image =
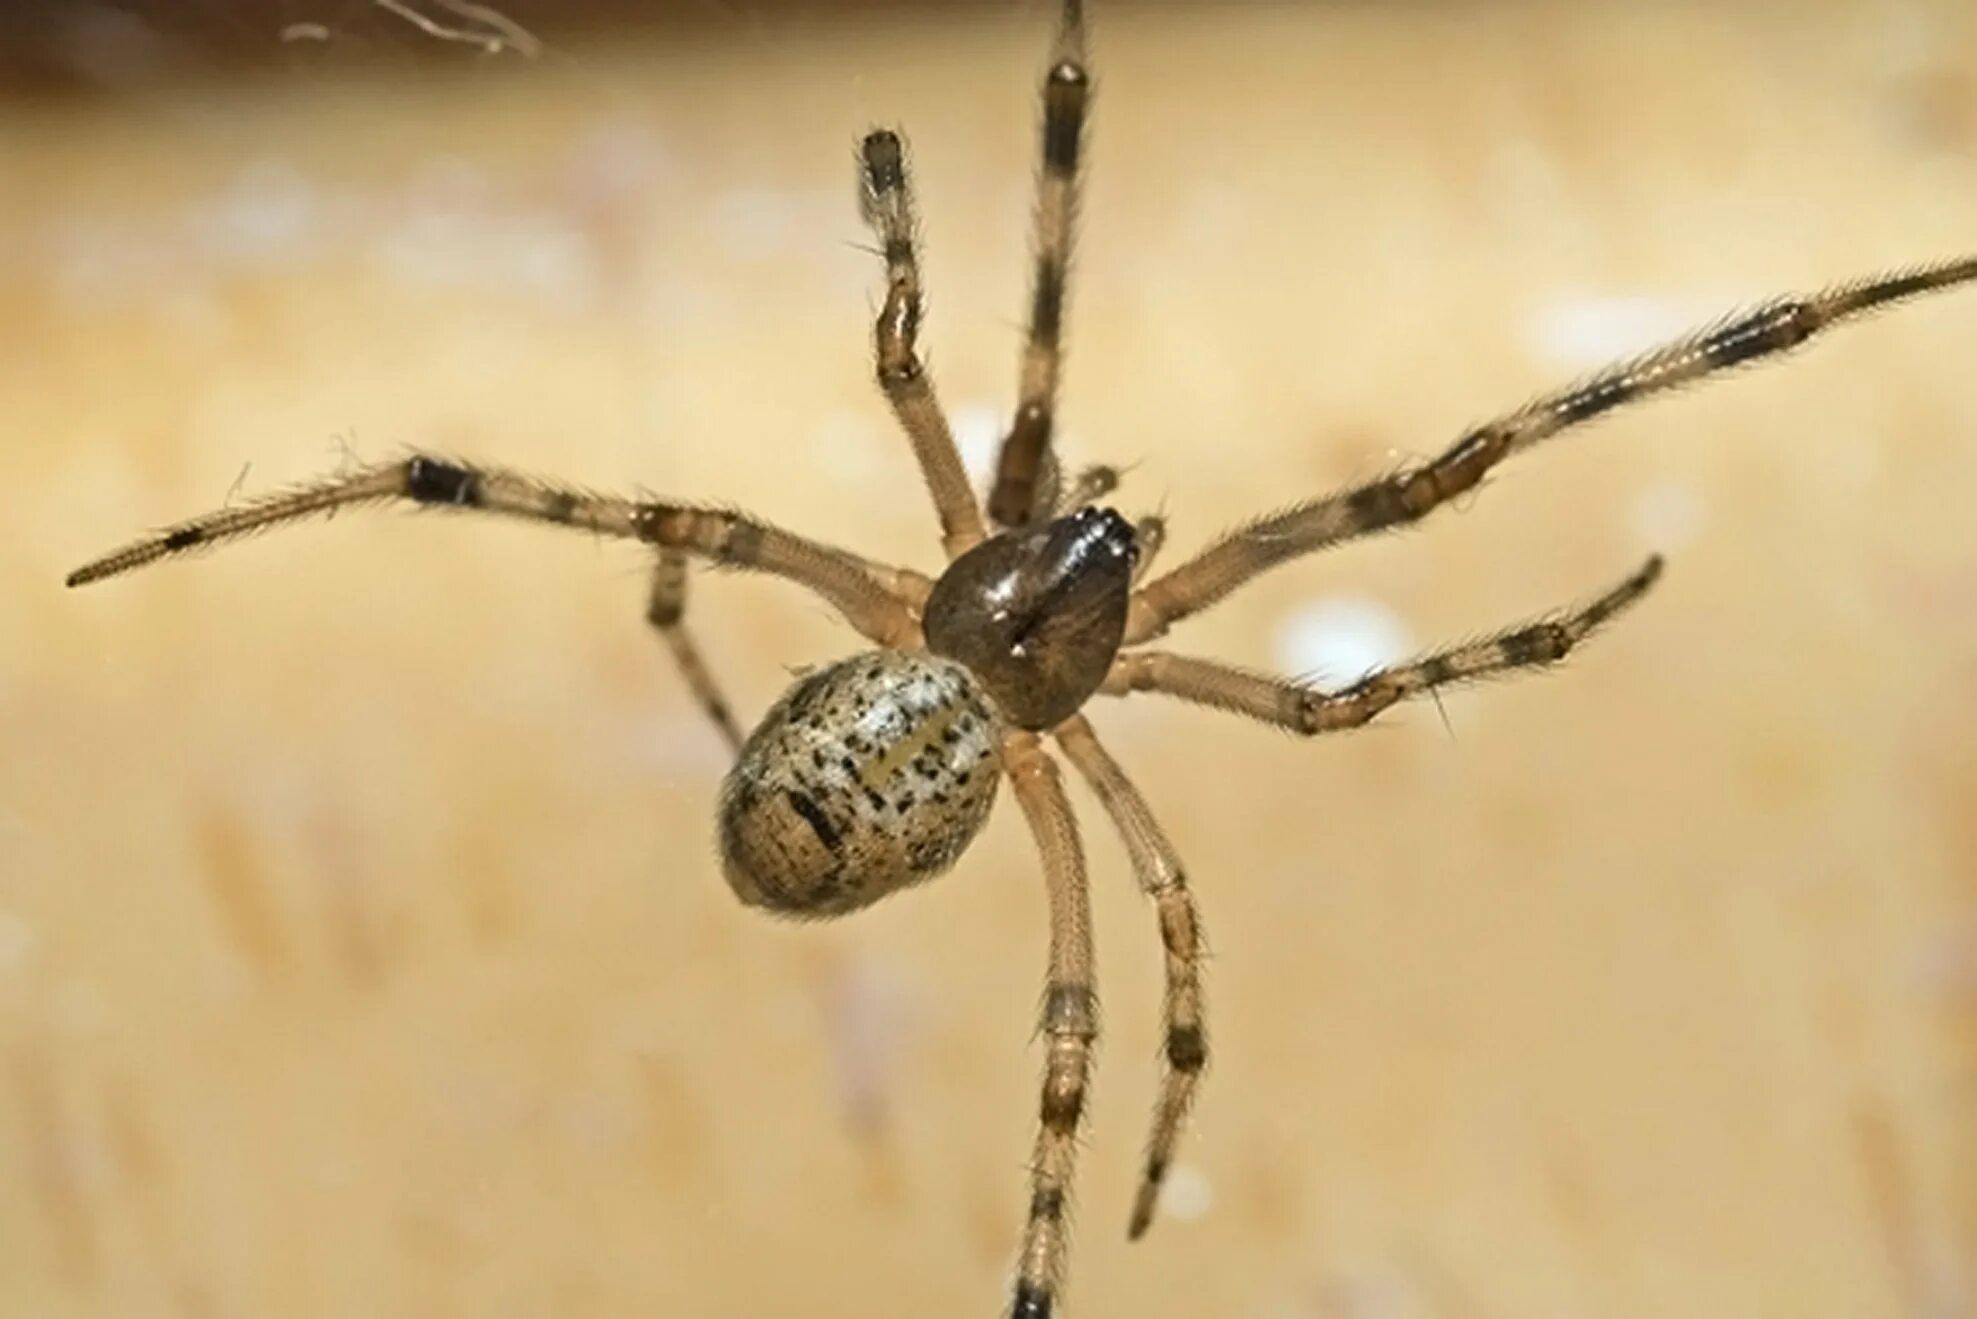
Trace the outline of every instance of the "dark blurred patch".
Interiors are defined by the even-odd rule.
[[[0,4],[0,97],[100,97],[211,79],[373,66],[527,60],[529,38],[548,51],[631,35],[676,32],[752,34],[780,24],[909,9],[897,0],[503,0],[483,6],[457,0],[79,0],[53,0],[49,4]],[[525,35],[521,42],[503,40],[499,25],[476,20],[482,8]],[[941,0],[940,12],[988,8],[993,0]],[[483,45],[472,38],[482,33],[494,38]]]

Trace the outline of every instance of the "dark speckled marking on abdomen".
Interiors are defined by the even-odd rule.
[[[995,747],[1000,728],[973,676],[956,661],[894,651],[861,654],[803,676],[768,714],[745,746],[723,790],[720,834],[724,865],[729,881],[743,901],[793,916],[817,918],[844,914],[947,869],[971,841],[988,814],[1000,779]]]

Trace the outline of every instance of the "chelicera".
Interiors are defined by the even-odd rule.
[[[222,509],[132,542],[71,574],[75,586],[344,506],[392,501],[533,520],[645,545],[655,562],[647,616],[675,655],[687,683],[738,756],[720,795],[719,844],[725,876],[742,901],[783,916],[825,919],[854,911],[951,867],[979,831],[1007,777],[1040,852],[1051,931],[1041,1025],[1045,1058],[1027,1214],[1011,1291],[1016,1319],[1050,1316],[1065,1272],[1068,1202],[1098,1020],[1090,910],[1081,840],[1047,740],[1086,778],[1125,844],[1138,880],[1154,903],[1164,958],[1164,1068],[1128,1234],[1147,1230],[1208,1055],[1201,980],[1202,928],[1178,854],[1134,784],[1104,749],[1084,712],[1093,697],[1155,692],[1309,735],[1359,727],[1398,702],[1476,677],[1549,665],[1649,591],[1662,566],[1652,557],[1585,604],[1372,673],[1336,691],[1151,647],[1173,624],[1209,608],[1265,571],[1344,541],[1412,524],[1471,490],[1512,454],[1625,405],[1794,348],[1825,328],[1895,302],[1977,280],[1977,258],[1967,257],[1770,301],[1492,418],[1456,438],[1438,456],[1358,486],[1299,502],[1233,530],[1166,573],[1142,582],[1164,539],[1164,524],[1101,507],[1119,474],[1101,466],[1066,480],[1053,444],[1071,239],[1091,85],[1080,0],[1066,0],[1045,77],[1031,300],[1015,410],[986,500],[978,502],[917,349],[923,309],[913,202],[901,137],[889,129],[869,133],[859,149],[864,213],[880,240],[887,290],[874,329],[875,378],[913,449],[937,514],[949,565],[937,578],[875,562],[731,510],[612,496],[423,453]],[[687,565],[694,561],[772,574],[827,600],[875,648],[802,675],[746,740],[684,625]]]

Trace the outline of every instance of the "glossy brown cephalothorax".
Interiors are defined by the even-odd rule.
[[[923,624],[928,650],[966,665],[984,685],[1009,724],[1031,731],[1046,730],[1072,716],[1105,681],[1124,634],[1136,549],[1133,527],[1113,510],[1086,508],[1033,529],[1004,532],[960,555],[936,583],[926,605]]]
[[[1147,1230],[1206,1060],[1201,923],[1177,852],[1131,780],[1104,749],[1084,712],[1092,698],[1152,692],[1310,735],[1359,727],[1397,703],[1463,681],[1551,664],[1650,590],[1661,568],[1655,556],[1583,604],[1366,675],[1337,690],[1146,646],[1270,569],[1345,541],[1412,524],[1471,490],[1511,455],[1621,407],[1794,348],[1825,329],[1896,302],[1977,280],[1975,255],[1769,301],[1491,418],[1455,438],[1436,456],[1350,488],[1294,503],[1233,530],[1161,575],[1143,581],[1166,531],[1158,516],[1128,520],[1096,505],[1118,485],[1115,469],[1094,466],[1065,481],[1053,444],[1071,241],[1091,84],[1080,0],[1065,0],[1045,77],[1029,316],[1013,417],[984,500],[970,482],[917,347],[924,312],[913,199],[900,136],[877,129],[860,144],[862,211],[878,236],[887,280],[872,339],[877,383],[915,454],[938,518],[948,566],[937,580],[798,535],[734,510],[615,496],[422,453],[222,509],[132,542],[70,574],[76,586],[315,514],[386,500],[527,519],[645,545],[655,562],[647,614],[736,760],[720,796],[719,847],[726,878],[743,902],[788,916],[819,919],[853,911],[949,868],[980,830],[1006,777],[1039,851],[1050,936],[1040,1026],[1044,1064],[1025,1224],[1009,1294],[1013,1319],[1046,1319],[1056,1311],[1067,1258],[1069,1199],[1098,1020],[1090,908],[1081,840],[1048,742],[1083,776],[1122,839],[1137,878],[1154,905],[1165,974],[1163,1072],[1127,1233]],[[746,739],[683,623],[689,561],[768,572],[820,595],[876,648],[802,675]]]

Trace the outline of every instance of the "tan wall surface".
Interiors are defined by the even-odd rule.
[[[551,530],[369,511],[71,594],[60,575],[139,529],[415,442],[612,487],[718,500],[931,568],[934,527],[864,356],[878,276],[852,201],[850,144],[873,121],[904,122],[917,148],[939,382],[972,444],[991,434],[1013,388],[1043,6],[985,18],[788,32],[756,26],[354,84],[299,78],[6,116],[0,136],[0,1314],[43,1316],[987,1315],[998,1303],[1024,1201],[1044,928],[1034,857],[1008,804],[952,878],[836,927],[776,926],[730,899],[709,841],[722,754],[642,624],[640,555]],[[1428,646],[1584,596],[1660,547],[1672,564],[1658,593],[1557,675],[1458,693],[1333,742],[1307,743],[1150,697],[1097,712],[1189,860],[1212,940],[1213,1066],[1167,1219],[1133,1248],[1121,1232],[1154,1074],[1159,962],[1151,917],[1087,798],[1108,1029],[1081,1183],[1072,1309],[1123,1317],[1977,1314],[1977,441],[1977,292],[1855,328],[1791,363],[1618,417],[1510,465],[1458,514],[1282,572],[1175,635],[1176,648],[1273,667],[1311,665],[1311,632]],[[1072,455],[1135,463],[1122,505],[1166,508],[1183,550],[1248,513],[1424,455],[1492,409],[1754,297],[1977,246],[1977,13],[1943,0],[1908,4],[1096,8],[1100,93],[1067,388]],[[695,619],[745,710],[855,639],[816,603],[774,583],[696,578]]]

